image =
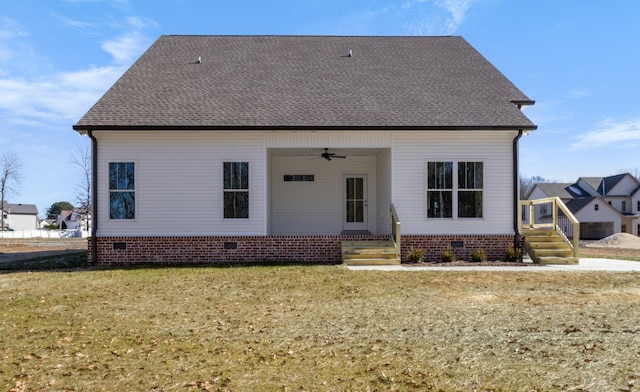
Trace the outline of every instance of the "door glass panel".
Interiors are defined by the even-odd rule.
[[[365,203],[364,196],[364,178],[351,177],[346,179],[346,221],[350,223],[360,223],[364,222],[364,207]]]

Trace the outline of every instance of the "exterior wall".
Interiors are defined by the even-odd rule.
[[[384,240],[388,237],[368,236],[335,236],[223,236],[201,237],[97,237],[98,265],[121,264],[158,263],[172,264],[181,263],[206,263],[217,264],[251,262],[281,262],[323,264],[337,264],[342,262],[341,249],[341,241],[374,240]],[[89,245],[89,260],[92,260],[91,239]],[[233,247],[235,243],[236,249],[224,249]]]
[[[97,237],[97,265],[161,263],[165,264],[188,263],[205,263],[209,264],[279,262],[319,264],[338,264],[342,262],[341,249],[341,241],[386,240],[389,236],[226,236],[202,237]],[[441,252],[457,242],[461,247],[453,249],[459,260],[469,260],[471,252],[480,248],[485,249],[489,260],[503,260],[507,247],[513,244],[513,236],[504,235],[484,236],[455,236],[409,236],[403,237],[402,253],[404,262],[407,253],[412,247],[425,249],[428,262],[438,260]],[[91,240],[89,240],[89,260],[93,260]]]
[[[588,204],[575,214],[576,218],[581,222],[613,222],[617,233],[620,231],[621,217],[618,212],[604,200],[600,199],[595,199],[590,203]],[[595,209],[596,204],[599,206],[597,212]]]
[[[98,236],[138,236],[211,235],[265,235],[266,231],[265,173],[266,173],[263,137],[261,133],[240,132],[156,131],[117,132],[95,131],[95,135],[98,142],[97,172]],[[135,162],[136,218],[131,220],[109,220],[108,162]],[[223,219],[223,165],[225,161],[249,161],[250,212],[249,219]]]
[[[597,192],[597,189],[595,189],[586,181],[582,178],[579,178],[577,184],[584,190],[588,192],[591,196],[596,197],[601,195]]]
[[[441,256],[442,251],[451,248],[454,252],[458,260],[470,261],[470,255],[474,250],[483,249],[486,251],[488,261],[505,261],[506,249],[513,246],[514,235],[445,235],[423,236],[409,235],[411,236],[402,236],[401,249],[403,258],[403,262],[406,262],[406,255],[412,248],[425,249],[425,261],[439,261]]]
[[[37,215],[19,214],[7,214],[7,218],[5,220],[5,225],[8,225],[8,227],[16,231],[32,230],[36,230],[38,228]]]
[[[620,233],[622,230],[622,216],[611,206],[604,199],[595,199],[573,215],[577,218],[581,225],[580,239],[600,239],[605,237],[614,233]],[[597,203],[599,207],[597,212],[595,209]]]
[[[342,233],[345,216],[345,175],[358,175],[362,174],[367,176],[367,195],[368,199],[367,216],[368,228],[372,233],[376,233],[376,156],[350,156],[345,159],[334,159],[330,161],[321,158],[312,159],[308,156],[272,156],[271,163],[271,229],[271,235],[336,235]],[[312,174],[316,177],[314,182],[283,182],[283,174]]]
[[[608,195],[630,195],[637,189],[639,185],[635,178],[629,174],[627,174],[611,189],[607,189],[606,191]]]
[[[448,132],[406,132],[394,134],[392,183],[393,201],[402,224],[402,235],[418,234],[427,235],[456,234],[481,235],[514,233],[513,202],[513,163],[512,148],[517,132],[501,131],[450,131]],[[427,161],[484,161],[484,173],[483,218],[475,219],[426,219],[426,165]]]
[[[628,213],[632,211],[633,206],[631,205],[632,201],[631,197],[609,197],[602,197],[612,207],[619,211]],[[624,201],[625,208],[623,210],[622,205]]]
[[[378,155],[376,160],[377,184],[376,192],[377,196],[377,234],[390,234],[390,213],[389,211],[392,198],[392,153],[391,149],[383,149]]]

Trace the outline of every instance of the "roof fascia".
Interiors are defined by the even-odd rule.
[[[518,125],[496,126],[153,126],[147,125],[139,126],[97,125],[99,126],[85,125],[74,125],[72,128],[82,134],[88,131],[144,131],[148,130],[165,131],[187,130],[236,131],[284,131],[288,130],[303,131],[347,131],[351,130],[364,131],[370,130],[375,131],[387,131],[391,130],[396,131],[408,130],[427,131],[479,131],[496,130],[500,131],[537,130],[537,125]]]

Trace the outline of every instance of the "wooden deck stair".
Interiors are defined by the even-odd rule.
[[[344,265],[399,265],[401,262],[397,256],[395,247],[393,241],[344,241],[342,244],[342,257]]]
[[[555,230],[548,229],[532,230],[526,230],[520,231],[524,238],[524,248],[531,258],[534,263],[545,264],[578,264],[579,260],[574,254],[573,247],[562,234]]]

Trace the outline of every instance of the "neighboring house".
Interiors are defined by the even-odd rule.
[[[600,239],[616,233],[624,232],[640,236],[640,182],[635,177],[628,173],[605,177],[581,177],[574,183],[539,183],[534,186],[527,199],[531,200],[549,197],[559,197],[567,206],[580,223],[580,239]],[[545,210],[546,205],[539,205],[536,212],[536,216],[544,216],[551,213]]]
[[[431,260],[452,245],[461,257],[483,247],[491,258],[503,258],[505,250],[518,238],[518,142],[523,133],[537,129],[520,109],[534,103],[461,37],[161,36],[72,128],[92,139],[94,187],[93,232],[90,253],[93,263],[159,262],[291,261],[321,263],[341,262],[341,241],[388,239],[391,231],[390,207],[393,203],[401,224],[403,258],[411,247],[425,248]]]
[[[82,220],[81,216],[77,213],[71,210],[62,210],[58,215],[55,223],[59,229],[64,230],[72,230],[76,229],[82,225]]]
[[[56,219],[51,219],[47,218],[49,219],[43,219],[39,221],[39,228],[41,229],[45,229],[52,226],[52,225],[56,225]]]
[[[22,203],[15,204],[6,202],[2,202],[2,212],[4,216],[4,230],[22,231],[27,230],[36,230],[38,227],[38,213],[36,205],[30,204],[20,204]]]

